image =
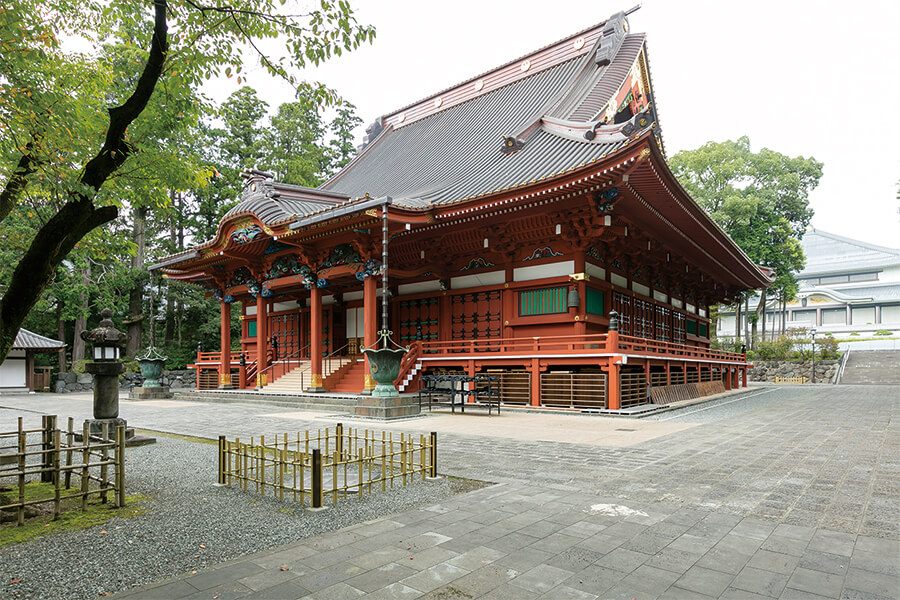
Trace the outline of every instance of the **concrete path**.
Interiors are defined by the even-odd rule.
[[[900,598],[900,388],[885,386],[812,386],[764,389],[766,404],[753,397],[701,413],[704,424],[642,421],[585,416],[512,414],[431,416],[401,424],[408,431],[439,431],[440,472],[499,483],[431,506],[377,520],[118,595],[124,598],[441,598],[639,598]],[[240,437],[324,426],[347,418],[239,405],[122,402],[122,413],[133,426],[198,435]],[[91,410],[89,397],[41,396],[0,397],[0,407],[85,416]]]

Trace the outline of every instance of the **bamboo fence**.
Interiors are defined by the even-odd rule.
[[[40,429],[25,429],[22,416],[18,418],[17,431],[0,432],[0,487],[15,490],[15,501],[0,506],[0,510],[17,510],[17,525],[24,525],[26,506],[53,503],[53,520],[59,518],[61,502],[73,498],[81,499],[81,509],[86,511],[89,496],[96,495],[106,504],[109,494],[113,495],[114,506],[120,507],[125,505],[125,426],[116,426],[114,439],[109,438],[109,424],[103,424],[100,436],[91,436],[88,421],[84,425],[80,442],[76,442],[73,418],[68,418],[68,430],[64,432],[57,426],[57,415],[44,415]],[[45,483],[52,483],[53,497],[39,497],[26,500],[25,485],[38,479]]]
[[[237,486],[244,491],[253,490],[263,495],[269,490],[281,501],[287,496],[303,506],[308,503],[314,509],[322,508],[323,499],[330,497],[332,504],[336,504],[339,498],[369,494],[379,489],[383,492],[397,484],[405,485],[416,480],[437,477],[437,432],[431,432],[429,436],[400,433],[398,438],[391,433],[356,429],[339,424],[333,429],[298,432],[292,439],[288,434],[276,435],[274,441],[267,442],[263,435],[257,443],[252,437],[249,443],[241,442],[239,438],[229,442],[224,436],[219,436],[218,481],[220,485]]]

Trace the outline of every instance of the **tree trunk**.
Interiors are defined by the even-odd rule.
[[[757,307],[757,312],[760,316],[761,324],[761,338],[759,339],[765,340],[766,330],[766,316],[767,288],[763,288],[761,294],[760,301]],[[754,330],[754,341],[756,338],[756,333]]]
[[[89,309],[90,268],[88,265],[82,272],[82,280],[83,290],[80,295],[81,305],[81,310],[79,315],[75,321],[72,359],[72,363],[85,358],[85,343],[81,335],[86,329],[87,317]]]
[[[65,342],[65,333],[66,329],[63,317],[64,303],[61,301],[57,301],[57,339],[61,341]],[[61,350],[58,354],[58,369],[60,373],[66,372],[66,359],[65,350]]]
[[[125,354],[131,357],[135,356],[142,346],[143,324],[143,289],[144,279],[143,275],[135,281],[129,293],[129,313]],[[133,271],[142,271],[144,267],[146,250],[146,219],[148,211],[147,207],[139,207],[135,210],[132,234],[132,239],[136,247],[136,252],[132,260],[131,266]]]
[[[173,340],[174,336],[175,323],[174,322],[175,302],[169,280],[166,280],[166,284],[165,288],[166,298],[164,339],[164,346],[170,345]],[[177,201],[179,196],[174,190],[170,190],[170,200],[174,209],[174,213],[170,220],[169,232],[170,252],[173,253],[177,252],[176,247],[176,222],[180,217],[179,211],[180,207]]]
[[[741,302],[739,298],[735,304],[735,332],[734,339],[735,343],[739,343],[741,338]]]
[[[750,343],[749,314],[749,295],[747,295],[744,300],[744,315],[745,313],[744,322],[744,343],[745,348],[750,348]]]

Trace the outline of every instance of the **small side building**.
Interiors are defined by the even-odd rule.
[[[66,343],[48,338],[21,328],[9,353],[0,365],[0,393],[39,391],[46,388],[49,384],[49,368],[41,369],[41,373],[35,374],[34,355],[38,353],[54,353],[65,350]]]

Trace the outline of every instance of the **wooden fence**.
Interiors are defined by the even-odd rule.
[[[124,465],[125,461],[125,427],[116,426],[114,439],[110,438],[108,425],[104,424],[101,436],[91,436],[87,422],[80,435],[82,440],[77,444],[73,418],[68,418],[68,430],[64,432],[57,427],[57,415],[44,415],[40,429],[24,429],[22,416],[18,418],[18,430],[10,432],[0,432],[0,487],[16,489],[17,501],[0,506],[0,510],[16,509],[18,526],[24,524],[26,506],[53,503],[53,520],[59,518],[61,501],[80,497],[82,510],[86,510],[89,496],[98,495],[105,504],[109,494],[113,495],[114,506],[120,507],[125,505]],[[38,481],[52,484],[53,490],[52,496],[26,500],[25,487],[28,481]]]
[[[355,429],[339,424],[333,429],[299,432],[291,439],[288,434],[278,435],[270,443],[261,435],[258,442],[229,441],[223,436],[219,436],[218,481],[219,485],[238,486],[245,491],[252,489],[265,496],[269,488],[273,495],[282,501],[286,495],[302,505],[308,504],[313,508],[322,508],[323,498],[330,496],[334,505],[341,498],[363,495],[379,488],[384,491],[398,483],[406,486],[417,478],[437,477],[437,432],[431,432],[429,436],[405,434],[395,438],[392,432],[381,432],[379,437],[375,431]]]

